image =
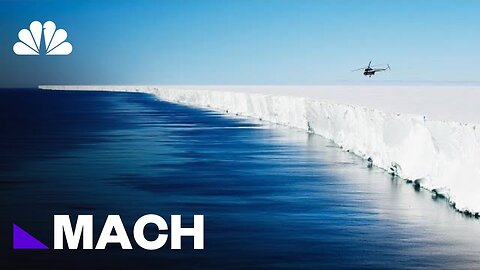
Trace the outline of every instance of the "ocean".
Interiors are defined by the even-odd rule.
[[[0,96],[0,267],[99,269],[118,268],[232,269],[259,268],[312,269],[411,268],[480,269],[480,221],[457,213],[445,200],[374,167],[369,169],[367,162],[342,150],[326,139],[302,131],[258,121],[160,101],[149,95],[140,93],[45,91],[34,89],[2,89]],[[193,214],[203,214],[205,218],[205,250],[194,250],[192,238],[184,238],[181,250],[169,250],[169,241],[164,248],[153,251],[143,250],[134,244],[131,230],[127,231],[134,246],[134,250],[121,250],[119,245],[112,244],[105,250],[53,250],[53,214],[67,214],[73,217],[80,214],[93,214],[96,239],[108,214],[120,214],[127,230],[140,216],[152,213],[167,217],[181,213],[184,227],[191,226]],[[48,246],[50,250],[12,250],[12,224],[22,227]],[[155,227],[147,227],[146,236],[155,239]]]

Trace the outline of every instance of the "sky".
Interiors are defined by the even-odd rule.
[[[358,83],[380,81],[388,82],[479,83],[480,77],[480,1],[452,0],[400,0],[396,1],[320,0],[137,0],[133,1],[119,0],[40,1],[0,0],[0,88],[17,87],[35,87],[39,84],[242,84],[305,84]],[[43,22],[51,20],[68,32],[68,40],[73,46],[73,53],[67,56],[16,56],[11,48],[18,40],[18,31],[29,26],[34,19]],[[378,64],[390,64],[393,70],[365,79],[360,72],[350,72],[356,68],[364,66],[371,60]]]

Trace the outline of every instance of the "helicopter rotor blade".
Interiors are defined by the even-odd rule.
[[[355,71],[363,70],[367,68],[368,67],[361,67],[363,68],[359,68],[357,69],[351,70],[352,72]]]

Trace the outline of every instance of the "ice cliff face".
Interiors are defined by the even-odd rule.
[[[307,98],[264,94],[171,88],[148,86],[141,87],[113,86],[44,86],[43,89],[62,90],[102,90],[143,92],[150,93],[162,100],[234,114],[251,117],[304,130],[330,139],[342,148],[371,161],[373,165],[380,167],[402,178],[414,181],[418,185],[435,193],[446,197],[454,207],[460,211],[474,214],[480,212],[480,134],[476,125],[441,121],[429,121],[422,116],[403,114],[386,113],[375,109],[358,106],[331,103]]]

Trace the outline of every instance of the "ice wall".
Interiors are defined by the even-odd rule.
[[[444,195],[457,210],[471,214],[480,213],[480,135],[476,125],[444,121],[431,121],[422,116],[405,114],[386,113],[375,109],[358,106],[331,103],[307,98],[264,94],[188,89],[148,86],[41,86],[42,89],[59,90],[100,90],[141,92],[150,93],[163,100],[203,108],[207,108],[225,113],[246,116],[305,130],[331,140],[344,150],[352,152],[370,161],[375,165],[391,172],[402,178],[414,181],[418,185],[433,192],[437,195]]]

